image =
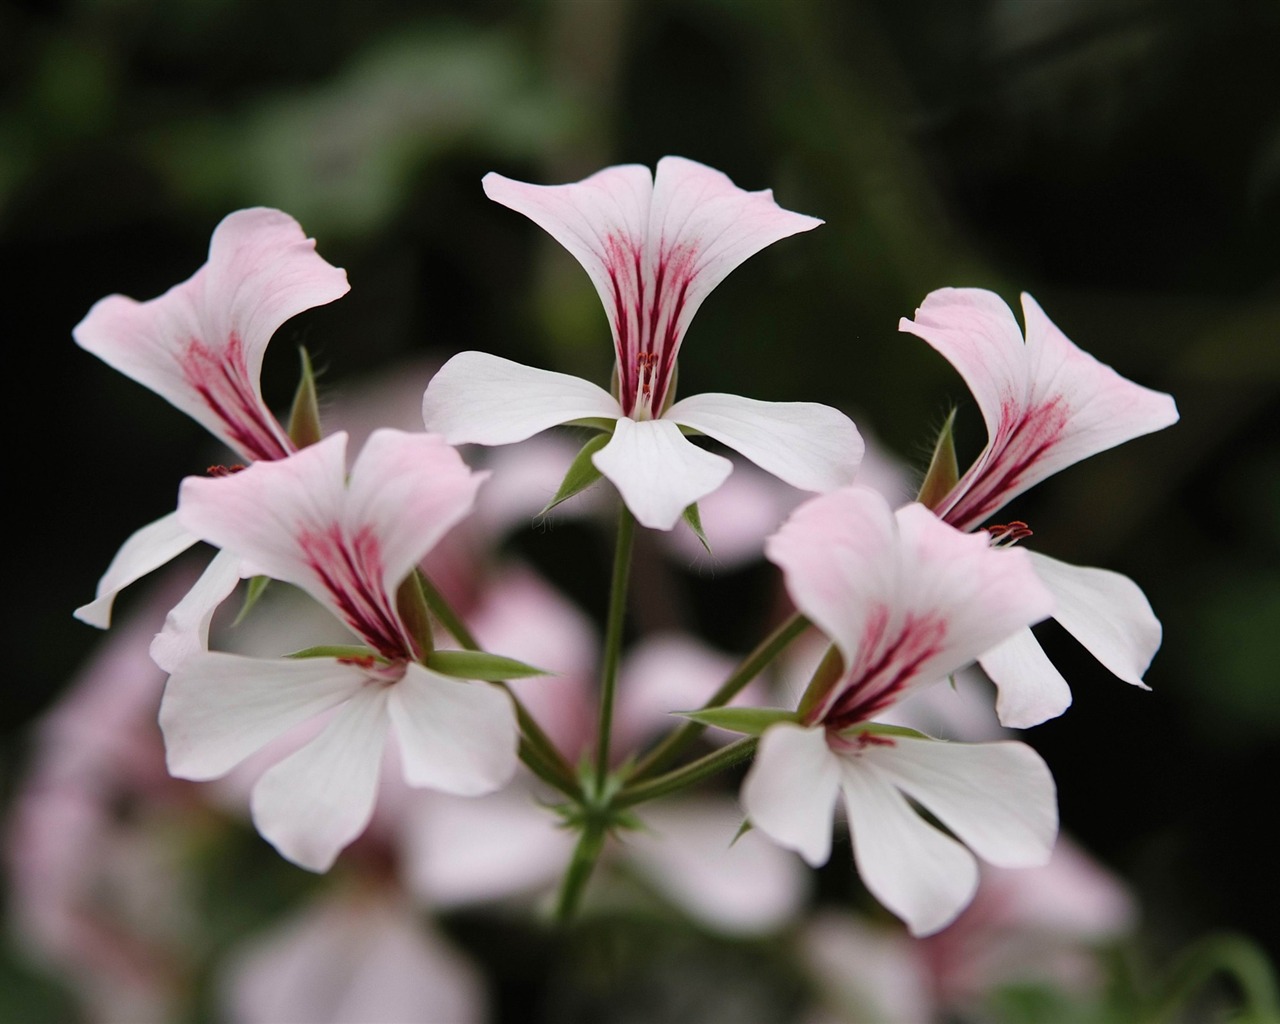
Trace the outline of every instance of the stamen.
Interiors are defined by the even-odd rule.
[[[230,466],[226,466],[219,464],[209,466],[206,470],[207,475],[217,478],[230,476],[247,468],[244,464],[237,463]]]
[[[992,547],[1008,547],[1033,535],[1033,532],[1024,521],[1015,520],[1005,524],[994,524],[983,527],[990,535],[990,542]]]

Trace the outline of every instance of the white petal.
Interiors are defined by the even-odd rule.
[[[387,727],[387,688],[371,684],[356,691],[317,738],[266,772],[254,788],[252,799],[253,819],[260,833],[286,858],[312,871],[326,872],[342,849],[363,832],[372,815]]]
[[[165,737],[169,772],[176,777],[203,780],[219,777],[261,747],[294,726],[346,700],[365,684],[365,674],[359,667],[324,658],[270,660],[213,652],[184,661],[168,680],[158,717]]]
[[[824,492],[851,483],[864,452],[864,444],[853,422],[838,410],[817,403],[801,402],[773,403],[727,394],[703,394],[680,400],[663,417],[700,431],[730,447],[790,485],[807,491]]]
[[[977,863],[963,846],[923,820],[888,779],[881,776],[867,756],[841,759],[841,780],[857,868],[862,881],[878,901],[905,921],[914,936],[934,934],[950,923],[973,898],[979,879]]]
[[[451,358],[430,380],[423,397],[423,419],[427,430],[441,434],[452,444],[472,443],[498,445],[521,441],[555,425],[586,418],[615,419],[621,415],[621,407],[607,392],[586,380],[566,374],[525,366],[510,360],[480,352],[463,352]]]
[[[1046,655],[1030,629],[1022,629],[983,654],[978,660],[983,670],[997,687],[998,693],[996,708],[1001,724],[1008,728],[1028,728],[1060,715],[1071,705],[1072,697],[1068,684]]]
[[[862,755],[911,798],[928,809],[980,857],[999,867],[1031,867],[1046,864],[1051,854],[1058,826],[1055,784],[1045,761],[1028,745],[1010,741],[980,744],[966,744],[898,737],[892,746],[875,746]]]
[[[1037,574],[1054,596],[1056,604],[1053,617],[1115,675],[1126,682],[1148,689],[1141,679],[1161,643],[1162,629],[1141,589],[1126,576],[1104,569],[1075,566],[1029,551]]]
[[[668,420],[635,421],[623,418],[618,420],[614,435],[607,445],[593,456],[593,463],[617,488],[628,508],[641,524],[652,529],[669,530],[675,525],[686,507],[720,486],[732,471],[732,463],[727,459],[699,448],[683,436],[675,423]]]
[[[410,664],[404,677],[391,687],[388,709],[399,742],[405,778],[410,785],[431,788],[458,795],[474,796],[492,792],[509,782],[517,765],[517,728],[512,703],[502,690],[488,683],[450,679],[431,672],[415,664]]]
[[[175,511],[135,531],[120,548],[98,583],[94,600],[76,609],[74,613],[76,618],[90,625],[105,628],[109,627],[113,600],[120,590],[170,561],[196,543],[199,538],[179,524]]]
[[[840,777],[839,760],[827,747],[825,731],[780,723],[768,729],[762,737],[752,765],[746,776],[741,793],[742,803],[753,825],[784,847],[795,850],[813,867],[825,864],[830,855],[833,818]]]
[[[163,628],[154,638],[150,647],[150,655],[157,665],[169,673],[176,671],[181,664],[191,657],[207,651],[209,631],[213,617],[221,603],[232,593],[241,578],[239,558],[228,551],[219,551],[192,588],[167,614]]]

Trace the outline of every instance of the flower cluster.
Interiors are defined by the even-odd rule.
[[[286,213],[259,208],[232,213],[215,229],[206,266],[149,303],[112,295],[96,304],[74,331],[75,341],[205,425],[239,462],[181,482],[176,511],[129,537],[78,617],[106,627],[116,593],[203,540],[217,552],[198,581],[170,607],[150,653],[167,677],[158,713],[171,775],[205,782],[251,771],[251,814],[258,831],[294,864],[322,873],[409,789],[458,806],[507,807],[495,844],[503,845],[534,812],[536,837],[559,820],[558,842],[529,841],[563,870],[558,913],[572,915],[608,842],[664,818],[645,806],[749,760],[736,811],[703,803],[697,818],[724,824],[726,849],[740,827],[817,867],[829,859],[842,806],[862,883],[918,937],[942,931],[973,901],[982,869],[1045,866],[1059,834],[1054,780],[1041,757],[1022,741],[955,742],[895,723],[901,704],[978,663],[996,685],[1001,724],[1025,729],[1064,712],[1071,693],[1030,630],[1053,616],[1120,679],[1138,686],[1160,642],[1160,625],[1136,584],[1110,570],[1068,565],[1018,546],[1028,527],[987,522],[1019,493],[1078,460],[1177,421],[1173,399],[1130,382],[1077,348],[1024,294],[1024,330],[999,296],[976,288],[933,291],[900,329],[924,339],[961,373],[983,416],[990,440],[968,471],[958,471],[949,422],[915,501],[890,502],[860,472],[868,444],[845,413],[823,405],[711,394],[677,398],[677,361],[694,313],[721,279],[765,246],[821,225],[697,162],[667,156],[656,167],[614,166],[574,184],[542,186],[486,175],[485,194],[543,227],[583,265],[604,304],[616,357],[612,387],[474,351],[455,355],[421,384],[421,426],[381,425],[349,453],[349,431],[324,432],[307,361],[290,416],[281,421],[265,404],[258,377],[267,343],[289,317],[343,296],[348,282]],[[451,586],[440,558],[511,469],[496,458],[475,469],[454,445],[509,446],[566,423],[591,433],[561,464],[526,517],[586,492],[618,495],[616,561],[594,694],[557,644],[493,626],[497,612]],[[797,494],[762,532],[757,547],[778,569],[795,613],[737,664],[714,661],[713,682],[686,657],[664,661],[657,710],[681,723],[655,735],[622,643],[631,547],[637,525],[667,535],[687,526],[708,543],[700,503],[710,509],[736,466],[726,447]],[[292,586],[330,616],[341,641],[314,643],[276,627],[271,655],[215,649],[212,620],[244,579],[248,618],[272,614],[264,593]],[[817,637],[823,652],[797,703],[772,707],[761,675],[801,636]],[[714,872],[699,873],[696,858],[685,863],[684,898],[716,904]],[[440,852],[462,830],[429,827],[414,842]],[[660,856],[639,832],[629,844],[638,863]],[[701,738],[718,738],[693,759],[683,756]],[[664,813],[678,819],[686,793]]]

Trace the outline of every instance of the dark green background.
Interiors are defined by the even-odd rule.
[[[1181,423],[1064,472],[1009,509],[1035,527],[1039,551],[1128,573],[1143,586],[1166,629],[1145,694],[1116,681],[1050,625],[1041,633],[1075,688],[1069,714],[1026,734],[1056,772],[1064,826],[1136,887],[1157,957],[1212,929],[1231,928],[1280,949],[1280,890],[1271,828],[1280,739],[1280,450],[1274,441],[1280,368],[1280,6],[1266,2],[836,0],[456,3],[86,0],[0,6],[0,340],[6,356],[8,590],[0,774],[7,795],[24,761],[24,727],[50,703],[99,635],[70,617],[129,531],[171,508],[179,477],[201,467],[206,435],[166,404],[73,346],[69,331],[98,297],[116,291],[147,299],[190,275],[203,259],[211,229],[229,210],[262,203],[288,210],[351,277],[350,296],[288,324],[267,360],[267,396],[278,405],[290,393],[297,341],[310,346],[332,387],[401,356],[480,348],[605,381],[610,357],[605,323],[585,275],[523,219],[487,201],[478,182],[489,169],[534,182],[572,181],[605,165],[682,154],[723,170],[745,188],[772,187],[783,206],[825,218],[820,230],[780,244],[736,271],[699,312],[681,362],[682,393],[715,390],[837,404],[900,456],[917,462],[950,403],[960,403],[962,462],[982,445],[980,420],[956,374],[922,342],[895,328],[935,286],[989,286],[1012,302],[1026,289],[1074,341],[1127,376],[1177,397]],[[729,615],[708,615],[718,641],[743,646]]]

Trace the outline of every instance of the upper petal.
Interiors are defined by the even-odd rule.
[[[625,417],[618,420],[615,432],[609,443],[592,457],[593,463],[617,488],[628,508],[642,525],[654,529],[669,530],[675,525],[686,507],[718,488],[733,469],[728,459],[699,448],[681,434],[677,425],[669,420],[634,421]]]
[[[387,730],[387,689],[376,684],[360,688],[339,710],[318,737],[265,772],[253,790],[251,803],[253,819],[260,833],[286,858],[311,871],[326,872],[341,850],[364,831],[372,815]]]
[[[1022,295],[1027,337],[1024,343],[1011,310],[995,294],[979,289],[942,289],[927,296],[913,320],[902,319],[900,329],[920,335],[955,366],[975,396],[987,425],[989,444],[936,511],[961,528],[972,528],[1029,487],[1067,466],[1130,439],[1175,423],[1179,415],[1172,397],[1132,383],[1073,344],[1048,318],[1029,295]]]
[[[825,864],[830,855],[834,808],[839,786],[840,771],[838,759],[827,746],[825,731],[780,723],[765,731],[741,791],[742,803],[753,825],[784,847],[797,851],[813,868]]]
[[[475,796],[498,790],[510,780],[517,765],[517,726],[510,698],[500,689],[488,683],[445,678],[411,663],[402,679],[392,686],[387,709],[398,739],[405,778],[412,786],[427,787],[458,795]]]
[[[817,403],[801,402],[772,403],[726,394],[702,394],[677,401],[663,417],[700,431],[730,447],[790,485],[807,491],[826,492],[852,482],[865,447],[852,420],[837,410]]]
[[[88,624],[102,628],[109,627],[114,597],[125,587],[170,561],[196,543],[200,539],[178,522],[177,513],[173,512],[135,531],[120,548],[97,585],[95,599],[77,608],[74,613],[76,618]]]
[[[282,457],[293,447],[263,401],[259,378],[264,351],[274,332],[289,318],[306,309],[335,300],[349,290],[345,272],[324,262],[295,220],[279,211],[256,207],[227,215],[214,232],[208,262],[196,274],[156,299],[141,303],[118,294],[101,299],[72,331],[77,343],[121,372],[148,387],[191,416],[245,459]]]
[[[529,367],[501,357],[474,351],[455,354],[430,380],[423,397],[423,418],[427,430],[442,434],[450,444],[473,443],[499,445],[521,441],[552,426],[578,419],[599,417],[613,420],[622,414],[619,405],[606,391],[585,380],[566,374]]]
[[[1131,579],[1113,571],[1096,568],[1074,566],[1035,552],[1029,552],[1037,574],[1055,597],[1054,618],[1090,651],[1101,663],[1122,680],[1145,689],[1143,676],[1161,643],[1162,628],[1143,592]]]
[[[204,780],[222,776],[251,754],[288,730],[347,699],[365,684],[365,673],[357,666],[326,658],[290,659],[258,659],[212,651],[183,661],[168,679],[158,716],[165,740],[169,770],[175,777]]]

